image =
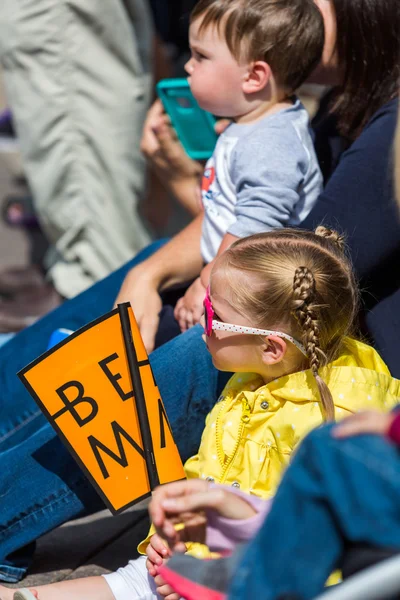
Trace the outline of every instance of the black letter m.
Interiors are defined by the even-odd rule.
[[[105,480],[110,476],[99,450],[101,450],[112,459],[125,469],[128,465],[128,462],[122,440],[123,436],[139,454],[144,459],[144,452],[140,447],[120,425],[115,420],[111,425],[117,445],[118,454],[114,452],[93,436],[89,436],[88,440]]]

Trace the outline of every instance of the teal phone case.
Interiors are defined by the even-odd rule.
[[[177,134],[188,155],[195,160],[207,160],[213,153],[218,137],[214,129],[214,125],[216,121],[214,116],[200,108],[191,91],[187,80],[182,78],[183,79],[167,79],[160,81],[157,85],[157,92]]]

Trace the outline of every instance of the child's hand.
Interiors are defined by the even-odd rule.
[[[183,297],[177,302],[174,313],[175,318],[178,322],[182,332],[183,332],[197,324],[200,320],[203,314],[204,309],[203,306],[204,298],[206,294],[206,289],[203,285],[199,276],[188,289]]]
[[[164,580],[161,575],[157,575],[154,579],[157,586],[156,590],[158,594],[167,600],[180,600],[180,595],[175,592]]]
[[[210,488],[208,482],[198,479],[191,479],[167,484],[159,487],[154,491],[149,508],[149,513],[155,527],[168,542],[175,552],[185,552],[185,541],[205,543],[206,539],[207,511],[213,511],[226,519],[241,520],[251,518],[258,513],[246,499],[233,493],[227,488],[222,487]]]
[[[168,547],[158,534],[154,534],[151,538],[148,545],[146,549],[147,560],[146,563],[146,567],[149,573],[153,577],[157,577],[157,571],[156,567],[163,565],[164,559],[169,557],[171,553]]]
[[[333,429],[332,435],[336,438],[345,438],[358,435],[365,434],[386,435],[395,416],[393,413],[380,413],[373,411],[362,411],[364,412],[357,413],[345,419]]]
[[[157,567],[162,565],[167,558],[172,554],[166,544],[158,534],[154,534],[151,538],[148,546],[146,550],[147,557],[146,566],[149,573],[154,579],[157,586],[157,593],[161,596],[165,598],[165,600],[179,600],[180,596],[173,591],[173,590],[158,573]]]

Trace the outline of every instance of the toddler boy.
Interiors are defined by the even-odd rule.
[[[219,138],[213,155],[206,165],[202,186],[202,199],[204,210],[201,251],[206,266],[199,277],[178,302],[175,309],[175,316],[183,330],[199,321],[213,260],[237,239],[271,229],[298,225],[311,211],[322,189],[323,182],[311,136],[308,113],[293,93],[308,77],[320,60],[324,42],[324,28],[321,14],[313,0],[200,0],[192,11],[190,29],[190,44],[192,56],[186,66],[192,92],[201,107],[217,116],[230,118],[233,122]]]

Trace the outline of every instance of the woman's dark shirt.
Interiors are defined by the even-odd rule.
[[[394,195],[394,138],[397,120],[398,98],[382,106],[373,117],[357,140],[343,153],[337,166],[313,210],[301,225],[307,229],[313,229],[320,224],[345,232],[352,259],[362,290],[361,328],[363,332],[376,347],[396,377],[400,377],[400,218]]]

